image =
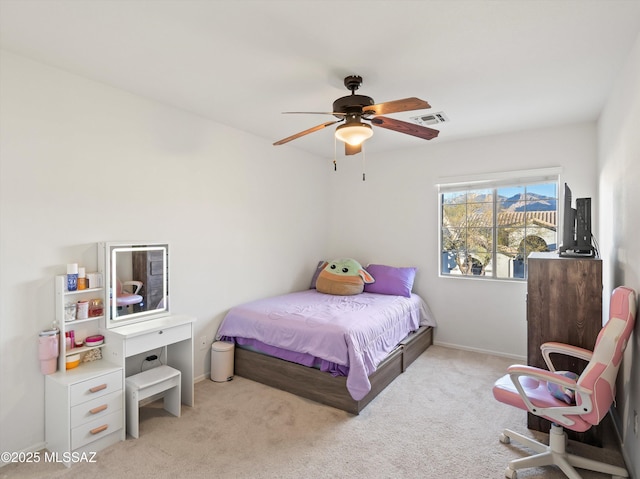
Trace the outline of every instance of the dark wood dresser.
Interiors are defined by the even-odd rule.
[[[540,345],[545,342],[556,341],[593,350],[597,336],[602,327],[602,260],[595,258],[573,258],[559,257],[557,253],[532,253],[528,258],[527,307],[527,339],[528,343],[527,358],[528,365],[548,369],[540,351]],[[557,370],[573,371],[580,374],[586,365],[586,361],[555,355],[552,358]],[[602,445],[601,426],[597,426],[584,433],[575,433],[567,430],[569,438],[598,446]],[[551,422],[528,413],[528,428],[548,433]]]
[[[143,286],[140,293],[143,297],[143,310],[150,310],[157,309],[158,305],[163,297],[163,270],[163,251],[135,251],[132,253],[133,257],[133,276],[135,279],[143,282]]]

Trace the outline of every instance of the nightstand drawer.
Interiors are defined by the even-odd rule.
[[[127,339],[125,346],[126,350],[125,355],[127,357],[184,340],[191,339],[191,323],[167,328]]]
[[[70,386],[71,407],[77,405],[89,400],[109,394],[116,391],[122,391],[122,371],[119,370],[90,379]]]
[[[72,429],[71,432],[71,449],[74,450],[119,430],[123,427],[123,415],[121,410],[117,411]]]
[[[79,426],[86,422],[98,419],[117,411],[121,411],[123,406],[123,396],[122,389],[103,396],[82,403],[71,408],[71,429]]]

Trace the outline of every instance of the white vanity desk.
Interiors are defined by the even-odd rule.
[[[57,453],[67,467],[72,465],[70,453],[97,452],[126,438],[126,377],[140,373],[146,357],[156,354],[163,364],[180,371],[181,403],[192,407],[194,403],[194,376],[193,317],[169,313],[169,244],[148,242],[106,242],[97,244],[99,275],[93,275],[88,288],[68,290],[69,275],[58,275],[55,279],[56,307],[55,316],[60,328],[58,371],[45,377],[45,437],[48,451]],[[104,336],[104,344],[78,347],[67,346],[65,335],[72,332],[78,338],[84,339],[99,332]],[[81,302],[96,302],[99,314],[81,318],[74,313],[68,318],[67,306]],[[67,359],[79,354],[80,365],[66,370]],[[101,351],[103,359],[83,362],[87,354]],[[136,288],[127,292],[125,285]],[[159,365],[155,363],[144,369]]]
[[[103,349],[104,358],[110,362],[120,365],[126,370],[126,358],[159,348],[164,348],[164,353],[161,357],[163,363],[181,371],[181,387],[182,403],[189,406],[193,406],[194,397],[193,348],[193,324],[196,319],[185,315],[170,315],[100,331],[105,335],[105,345]]]

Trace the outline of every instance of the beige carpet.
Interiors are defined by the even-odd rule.
[[[492,384],[511,362],[503,358],[432,346],[402,375],[398,378],[357,417],[239,377],[228,383],[200,382],[195,385],[195,408],[183,407],[181,419],[168,415],[158,401],[141,409],[140,438],[126,440],[98,453],[97,464],[75,464],[70,470],[59,464],[11,464],[0,468],[0,478],[266,478],[298,479],[307,478],[463,478],[476,479],[503,478],[507,461],[523,456],[525,450],[516,444],[504,445],[498,441],[499,434],[505,426],[527,434],[525,413],[495,401],[491,392]],[[570,450],[621,465],[621,457],[615,447],[596,448],[570,442]],[[565,477],[557,468],[551,468],[520,471],[518,479],[552,479]],[[586,472],[583,479],[602,479],[609,476]]]

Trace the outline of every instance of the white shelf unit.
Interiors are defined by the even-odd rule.
[[[76,303],[80,301],[95,299],[99,299],[104,302],[105,296],[103,287],[72,291],[66,290],[66,275],[58,275],[55,279],[56,303],[55,305],[56,311],[55,315],[60,333],[60,353],[58,359],[58,371],[63,373],[66,369],[66,357],[72,355],[85,353],[93,349],[102,348],[104,344],[96,346],[86,347],[88,346],[66,348],[65,335],[66,332],[73,330],[76,338],[83,338],[100,333],[100,328],[105,316],[90,317],[86,319],[78,319],[65,321],[65,305],[68,303]],[[84,367],[82,361],[78,367]]]
[[[124,373],[122,366],[104,359],[83,363],[82,354],[94,349],[103,348],[104,344],[96,346],[66,348],[65,335],[67,331],[74,330],[77,338],[85,338],[92,335],[104,333],[101,328],[105,316],[90,317],[86,319],[65,321],[65,304],[100,298],[104,304],[105,288],[92,288],[74,291],[66,291],[66,275],[57,275],[55,279],[55,315],[60,333],[60,341],[58,363],[58,371],[46,376],[45,387],[46,400],[45,417],[45,434],[48,451],[57,453],[65,466],[69,467],[72,463],[68,458],[70,453],[94,452],[125,439],[124,419],[125,397],[123,393]],[[75,354],[81,354],[81,363],[75,368],[66,371],[66,357]]]

